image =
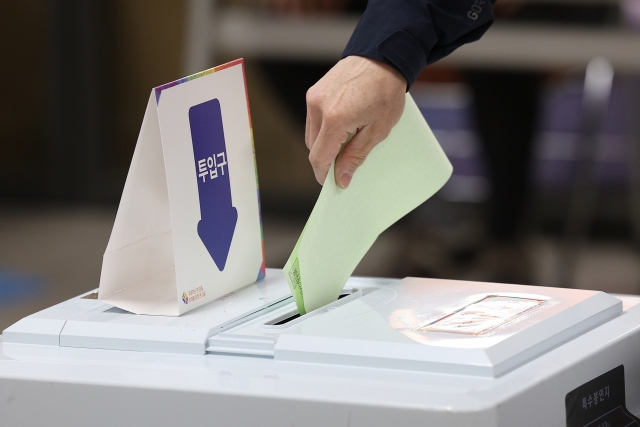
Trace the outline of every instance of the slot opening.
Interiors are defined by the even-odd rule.
[[[275,326],[280,326],[288,323],[300,317],[301,316],[299,312],[291,316],[285,318],[275,323],[272,324]]]
[[[295,314],[288,316],[283,319],[278,321],[275,323],[269,323],[274,326],[279,326],[284,325],[302,316],[301,315],[298,311]],[[343,293],[338,297],[338,301],[339,300],[352,294],[350,293]]]
[[[263,324],[262,327],[269,329],[279,329],[288,327],[300,321],[300,319],[309,317],[310,315],[314,315],[321,311],[336,307],[343,304],[337,302],[340,300],[347,297],[356,297],[356,295],[361,295],[361,291],[358,289],[345,289],[339,296],[337,300],[325,306],[304,315],[300,314],[297,309],[295,310],[279,316]],[[348,298],[345,302],[347,302],[352,298]]]

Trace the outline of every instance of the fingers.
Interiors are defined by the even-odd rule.
[[[398,71],[387,65],[371,59],[354,56],[349,56],[340,61],[306,93],[307,117],[305,128],[305,144],[310,149],[309,159],[318,183],[324,183],[332,162],[336,160],[335,178],[338,185],[344,189],[348,186],[355,171],[362,164],[373,147],[385,138],[400,117],[405,103],[406,80]],[[347,145],[338,157],[341,147],[348,137],[357,131],[357,135]]]
[[[322,122],[322,116],[321,101],[314,91],[314,86],[307,93],[306,97],[307,105],[307,114],[305,130],[305,143],[308,149],[311,150],[317,138],[321,128]]]
[[[305,129],[305,144],[309,150],[312,146],[310,139],[310,111],[308,105],[307,107],[307,111]]]
[[[305,129],[305,143],[308,149],[311,150],[316,142],[319,136],[323,121],[322,114],[320,111],[312,107],[307,107],[307,123]]]
[[[342,145],[347,139],[350,132],[346,129],[339,127],[330,127],[330,120],[325,120],[316,140],[311,149],[309,156],[309,160],[311,164],[317,181],[323,186],[331,165],[340,151]]]
[[[372,125],[368,125],[358,131],[356,134],[339,154],[336,160],[335,169],[335,179],[337,184],[342,188],[348,188],[352,178],[358,167],[362,165],[373,148],[388,136],[389,131]]]

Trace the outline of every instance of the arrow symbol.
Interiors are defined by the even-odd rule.
[[[218,98],[194,106],[189,109],[189,118],[196,171],[197,176],[201,218],[196,229],[199,236],[219,270],[223,271],[225,267],[238,218],[238,213],[232,202],[227,154],[220,105]]]

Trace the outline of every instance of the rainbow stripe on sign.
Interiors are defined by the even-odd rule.
[[[262,262],[256,280],[258,281],[264,278],[266,274],[266,262],[264,242],[264,236],[261,209],[260,195],[257,168],[255,148],[249,102],[244,64],[244,60],[241,58],[230,62],[211,68],[154,88],[154,92],[156,97],[156,104],[159,104],[162,91],[170,88],[207,75],[238,65],[242,67],[244,80],[246,101],[247,105],[253,155],[254,157],[254,166],[256,178],[256,183],[260,222],[262,253]]]
[[[162,91],[189,81],[226,69],[236,65],[241,64],[244,73],[244,62],[242,58],[236,60],[205,70],[180,79],[164,84],[153,89],[156,96],[156,104],[159,105],[160,98]],[[246,92],[246,75],[245,77],[245,94]],[[247,96],[247,106],[248,104],[248,94]]]

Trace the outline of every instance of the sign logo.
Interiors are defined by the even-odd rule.
[[[186,292],[183,292],[182,299],[182,301],[185,303],[183,304],[188,304],[189,301],[188,296]]]
[[[189,117],[198,187],[201,217],[197,227],[197,231],[199,236],[219,270],[223,271],[225,267],[238,218],[238,211],[233,205],[231,194],[229,170],[220,104],[218,98],[194,106],[189,109]]]

